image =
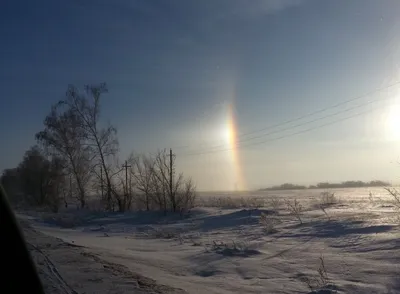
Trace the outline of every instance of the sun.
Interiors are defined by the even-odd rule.
[[[387,115],[385,123],[386,130],[388,137],[388,139],[393,140],[400,141],[400,104],[396,105],[393,105],[390,109]]]
[[[226,133],[227,131],[227,139],[230,144],[233,144],[235,139],[235,131],[232,125],[228,125],[230,126],[228,127]]]
[[[227,125],[224,125],[221,131],[224,142],[225,142],[229,147],[232,142],[234,138],[234,130],[232,128],[229,124],[225,124]]]

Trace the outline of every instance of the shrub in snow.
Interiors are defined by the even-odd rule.
[[[310,276],[303,276],[301,277],[301,281],[306,284],[308,288],[313,292],[310,293],[335,293],[336,291],[335,287],[331,285],[329,285],[329,280],[330,282],[328,275],[325,265],[323,256],[319,256],[319,267],[317,271],[317,275],[309,277]]]
[[[371,204],[374,204],[375,202],[374,195],[370,190],[369,195],[369,200]]]
[[[262,211],[259,220],[259,221],[262,226],[265,233],[270,234],[276,232],[275,226],[276,224],[276,219],[270,216],[269,216],[263,212]]]
[[[161,228],[156,228],[150,227],[146,235],[149,237],[160,239],[176,239],[180,241],[181,243],[181,235],[178,231],[170,229],[169,230]]]
[[[211,245],[212,246],[205,246],[205,251],[208,252],[212,251],[213,252],[226,256],[236,256],[247,257],[253,255],[259,254],[261,253],[257,250],[250,248],[250,243],[246,241],[233,241],[230,243],[226,243],[222,241],[216,241],[214,240]]]
[[[400,192],[397,190],[393,188],[385,188],[385,189],[392,197],[392,203],[396,208],[400,210]]]
[[[397,220],[400,224],[400,193],[397,189],[391,188],[385,188],[385,190],[389,193],[392,198],[391,204],[393,205],[398,212]]]
[[[329,220],[330,218],[330,217],[327,212],[326,209],[326,207],[322,205],[319,205],[319,206],[322,211],[327,217]]]
[[[192,239],[191,238],[192,246],[202,246],[202,242],[200,241],[196,241]]]
[[[320,196],[317,200],[315,207],[321,209],[322,212],[326,215],[329,220],[330,218],[329,214],[328,216],[327,208],[328,208],[331,206],[339,203],[339,201],[334,192],[326,191],[325,191],[321,193],[320,192]]]
[[[338,203],[338,200],[334,192],[326,191],[325,191],[321,193],[320,204],[320,205],[324,207],[324,208]]]
[[[293,203],[288,200],[285,201],[287,208],[290,214],[296,217],[300,223],[301,224],[302,224],[302,220],[301,218],[303,210],[303,206],[296,200],[298,199],[294,199]]]
[[[281,206],[281,200],[277,197],[273,196],[275,197],[272,197],[269,201],[269,207],[270,205],[272,209],[276,212],[278,212]]]
[[[226,209],[249,208],[259,208],[264,206],[264,199],[257,197],[237,197],[224,196],[220,197],[212,197],[202,198],[198,199],[198,205],[205,207],[216,207]]]

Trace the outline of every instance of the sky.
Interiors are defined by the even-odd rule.
[[[16,166],[29,146],[35,144],[34,134],[43,128],[43,121],[52,104],[63,98],[69,83],[81,87],[86,84],[106,82],[110,91],[102,99],[102,119],[117,126],[122,161],[131,152],[146,153],[170,147],[176,155],[177,170],[194,179],[199,190],[237,190],[256,189],[286,182],[308,184],[324,181],[369,180],[379,179],[400,183],[400,36],[400,2],[396,0],[319,1],[315,0],[204,0],[200,1],[178,0],[163,1],[145,0],[77,0],[65,1],[43,0],[31,1],[3,0],[0,11],[0,85],[1,89],[0,130],[2,141],[0,148],[0,170]]]

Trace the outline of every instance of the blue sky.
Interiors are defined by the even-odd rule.
[[[253,0],[154,1],[148,0],[30,1],[4,0],[0,10],[0,84],[1,88],[0,131],[4,139],[0,147],[0,169],[15,166],[27,148],[34,143],[34,134],[42,128],[43,119],[53,103],[62,98],[68,84],[80,85],[106,81],[110,92],[103,99],[103,117],[118,127],[122,159],[132,151],[143,152],[172,147],[177,155],[178,168],[196,181],[200,190],[220,190],[233,189],[237,181],[231,171],[233,164],[231,150],[198,155],[209,150],[211,146],[226,144],[223,133],[227,106],[233,104],[238,134],[246,133],[301,116],[400,81],[400,2],[396,0],[315,1],[311,0]],[[393,135],[398,111],[394,111],[400,92],[398,85],[329,111],[334,112],[377,98],[383,101],[324,119],[329,112],[319,114],[320,120],[305,126],[284,131],[249,142],[271,140],[262,144],[239,148],[239,166],[248,188],[257,188],[283,182],[307,183],[353,179],[369,180],[378,178],[398,182],[400,167],[396,162],[399,156],[400,138]],[[337,120],[367,109],[372,112],[297,135],[291,133]],[[280,140],[271,139],[283,135],[289,136]],[[389,115],[392,122],[390,128],[386,122]],[[311,120],[319,115],[296,122]]]

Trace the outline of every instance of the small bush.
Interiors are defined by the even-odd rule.
[[[226,243],[222,241],[216,241],[214,240],[211,245],[212,246],[205,246],[205,251],[208,252],[213,252],[226,256],[233,256],[248,257],[254,255],[261,254],[258,250],[250,248],[250,243],[246,241],[242,241],[238,242],[237,241],[233,241],[230,243]]]
[[[221,196],[223,197],[211,197],[203,198],[198,200],[198,205],[205,207],[216,207],[226,209],[252,208],[259,208],[264,206],[264,199],[257,197],[235,197],[225,196],[227,197]]]
[[[394,206],[398,213],[397,218],[397,222],[400,223],[400,193],[397,189],[391,188],[385,188],[385,190],[389,193],[392,198],[391,204]]]
[[[338,203],[338,200],[334,192],[333,192],[326,191],[321,193],[320,204],[322,206],[325,208]]]
[[[269,234],[274,233],[278,230],[275,229],[276,222],[276,219],[270,216],[269,216],[263,212],[262,212],[260,216],[259,221],[262,226],[265,233]]]
[[[189,235],[188,238],[192,246],[202,246],[203,244],[201,240],[200,232],[199,234],[197,231],[197,233]]]
[[[178,232],[174,230],[168,230],[160,228],[154,228],[150,227],[146,235],[149,237],[155,238],[158,239],[176,239],[180,241],[181,243],[181,234]]]
[[[369,200],[371,204],[374,204],[375,202],[374,195],[370,190],[369,195]]]
[[[294,199],[293,203],[288,200],[285,201],[287,208],[290,214],[296,217],[300,223],[301,224],[303,223],[301,218],[303,211],[303,206],[296,200],[298,199]]]
[[[328,214],[325,206],[320,204],[319,207],[329,220],[330,220],[330,218],[329,214]]]
[[[310,277],[304,276],[301,277],[301,281],[306,284],[308,288],[313,292],[311,293],[317,293],[322,291],[323,290],[327,290],[324,292],[330,293],[334,293],[334,291],[330,288],[334,288],[329,284],[329,279],[325,265],[324,261],[324,257],[321,255],[319,258],[319,267],[317,271],[318,275]]]
[[[281,206],[282,202],[279,198],[274,196],[270,198],[269,203],[268,203],[275,212],[278,212]]]
[[[396,209],[400,210],[400,192],[397,190],[393,188],[385,188],[385,189],[392,197],[392,199],[391,204],[396,207]]]

